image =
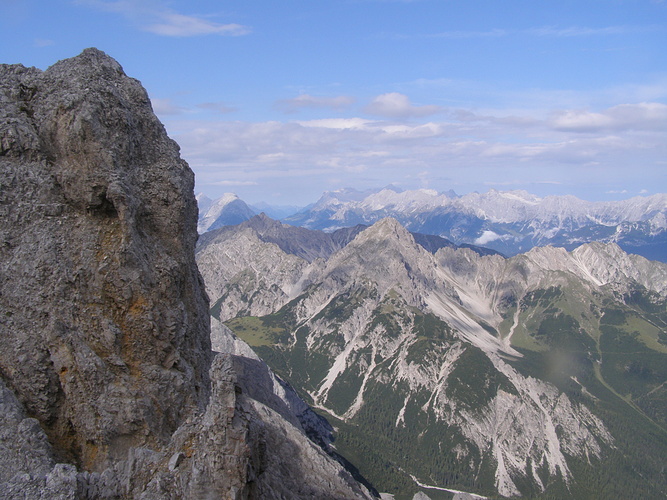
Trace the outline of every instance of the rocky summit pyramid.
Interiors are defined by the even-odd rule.
[[[44,71],[19,65],[0,65],[0,381],[0,490],[2,498],[369,498],[373,495],[343,468],[313,424],[301,423],[314,419],[260,360],[213,353],[210,347],[208,301],[194,258],[197,218],[192,172],[152,111],[149,97],[139,82],[125,75],[119,63],[97,49],[88,49],[78,56],[58,63]]]

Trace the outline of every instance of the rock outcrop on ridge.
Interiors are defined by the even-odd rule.
[[[367,498],[371,494],[334,460],[307,437],[297,418],[286,419],[273,399],[259,397],[237,373],[239,363],[232,354],[214,354],[210,348],[208,302],[194,259],[197,218],[193,174],[151,109],[149,97],[139,82],[126,76],[118,63],[97,49],[86,49],[80,56],[59,62],[45,71],[16,65],[0,65],[0,411],[0,489],[7,498],[281,498]]]

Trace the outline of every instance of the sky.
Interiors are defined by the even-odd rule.
[[[196,174],[196,190],[214,199],[231,191],[247,202],[303,206],[317,200],[323,192],[349,187],[364,190],[392,185],[401,189],[427,189],[465,193],[520,189],[542,196],[571,194],[590,201],[615,200],[667,192],[667,0],[238,0],[234,1],[102,0],[0,0],[0,63],[19,63],[44,69],[59,60],[77,55],[86,47],[96,47],[118,60],[128,75],[141,81],[150,95],[154,110]]]

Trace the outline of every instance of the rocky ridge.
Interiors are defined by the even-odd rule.
[[[289,225],[273,220],[264,214],[260,214],[236,226],[228,226],[202,234],[197,245],[197,259],[213,304],[214,316],[228,319],[240,314],[261,315],[269,313],[298,295],[311,281],[310,272],[319,268],[321,263],[343,249],[363,231],[369,227],[360,225],[327,233]],[[422,249],[434,254],[441,248],[459,248],[448,240],[435,236],[411,233],[411,237]],[[466,245],[472,252],[482,255],[492,255],[496,253],[479,247]]]
[[[97,49],[86,49],[81,55],[58,63],[43,71],[18,65],[0,65],[0,336],[4,345],[0,357],[0,488],[5,498],[367,498],[373,495],[321,447],[306,437],[300,404],[286,405],[285,389],[278,383],[264,387],[262,380],[276,381],[264,364],[254,359],[250,370],[242,358],[229,353],[215,355],[210,346],[208,302],[194,259],[197,208],[193,192],[193,174],[153,113],[148,96],[139,82],[126,76],[117,62]]]
[[[325,259],[296,260],[276,243],[265,242],[255,236],[248,263],[226,261],[224,279],[215,267],[216,257],[225,253],[228,244],[240,252],[247,230],[226,233],[227,238],[204,240],[197,253],[213,303],[213,321],[251,339],[255,350],[317,406],[338,418],[338,426],[353,435],[357,454],[364,454],[367,462],[393,463],[396,468],[388,476],[377,470],[373,479],[409,492],[411,486],[396,479],[406,470],[426,483],[506,496],[570,495],[586,467],[595,470],[615,450],[618,442],[608,425],[609,409],[599,412],[601,406],[631,408],[643,424],[647,420],[657,429],[656,442],[665,441],[663,396],[665,341],[659,334],[665,319],[667,265],[624,253],[616,244],[590,243],[570,252],[554,247],[537,248],[509,259],[498,255],[482,256],[468,249],[441,248],[433,254],[425,250],[399,222],[388,217],[358,234],[350,243]],[[272,287],[280,292],[273,300],[264,293]],[[246,278],[257,269],[261,283]],[[369,433],[367,445],[357,443],[365,437],[357,428]],[[291,262],[297,263],[298,272],[290,279]],[[632,402],[619,397],[633,390]],[[262,259],[270,251],[272,267]],[[640,353],[630,362],[628,352]]]

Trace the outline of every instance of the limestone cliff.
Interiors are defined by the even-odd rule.
[[[303,430],[267,405],[243,393],[231,355],[219,355],[215,362],[210,348],[208,302],[194,259],[197,217],[192,172],[152,111],[149,98],[139,82],[126,76],[118,63],[97,49],[87,49],[80,56],[57,63],[45,71],[14,65],[0,65],[0,407],[5,409],[0,436],[0,485],[9,498],[143,497],[148,498],[278,498],[283,488],[297,493],[293,497],[344,498],[366,497],[367,493],[333,460],[305,437]],[[281,452],[302,458],[281,464]]]

